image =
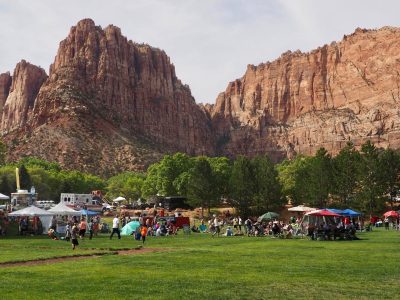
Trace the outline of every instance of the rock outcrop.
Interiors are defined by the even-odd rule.
[[[1,74],[0,75],[0,116],[1,116],[3,108],[9,93],[12,81],[12,77],[11,77],[9,72]]]
[[[212,119],[217,138],[218,153],[233,156],[239,154],[253,155],[267,153],[277,160],[286,157],[291,157],[297,153],[312,154],[319,148],[324,147],[335,155],[350,140],[357,146],[369,139],[381,146],[398,148],[400,144],[400,66],[400,29],[387,27],[377,30],[369,30],[357,29],[351,36],[345,36],[341,42],[326,45],[308,53],[294,52],[287,52],[275,61],[261,64],[257,66],[249,65],[243,77],[230,83],[225,92],[219,95],[212,113]]]
[[[5,82],[3,96],[0,93],[0,102],[5,104],[1,107],[2,115],[0,129],[3,132],[7,132],[16,129],[23,128],[27,122],[28,116],[32,110],[35,100],[40,88],[45,80],[47,79],[47,74],[43,69],[22,60],[16,67],[11,80],[11,87],[9,84],[11,79],[7,73],[4,79]],[[2,102],[5,95],[7,95],[6,101]]]
[[[142,169],[149,163],[153,162],[166,152],[184,151],[190,154],[213,154],[210,116],[196,104],[188,86],[184,85],[176,76],[174,67],[165,52],[144,44],[137,44],[127,40],[121,33],[120,29],[111,25],[103,29],[89,19],[84,19],[72,28],[67,38],[61,42],[54,62],[51,66],[48,79],[40,88],[36,98],[31,97],[21,98],[21,94],[26,95],[24,87],[14,85],[17,80],[19,67],[15,70],[13,84],[4,109],[1,129],[7,141],[18,140],[22,142],[12,145],[11,159],[15,159],[23,155],[32,155],[58,161],[67,167],[81,169],[99,174],[109,174],[128,169]],[[26,119],[22,119],[15,114],[21,110],[25,113]]]
[[[176,77],[174,68],[165,52],[147,45],[133,43],[122,36],[120,29],[111,25],[103,30],[91,20],[87,19],[79,22],[71,31],[68,37],[61,43],[54,63],[51,67],[48,81],[41,91],[34,109],[33,126],[37,127],[56,117],[54,109],[60,112],[64,110],[87,110],[92,116],[101,117],[117,125],[128,132],[148,138],[159,144],[192,154],[212,153],[212,144],[207,142],[211,137],[211,127],[204,112],[197,106],[189,88],[181,83]],[[54,95],[55,91],[64,95]]]

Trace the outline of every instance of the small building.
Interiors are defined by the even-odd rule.
[[[17,192],[13,193],[11,193],[11,206],[15,208],[22,208],[33,205],[36,200],[38,199],[38,195],[33,188],[31,191],[25,190],[17,190]]]

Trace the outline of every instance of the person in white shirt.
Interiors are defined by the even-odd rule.
[[[241,228],[243,224],[242,225],[242,220],[240,216],[238,216],[238,221],[239,233],[241,233]]]
[[[221,225],[217,217],[215,215],[214,221],[213,219],[213,224],[215,228],[215,230],[212,236],[214,237],[216,233],[219,238],[220,230],[220,225]]]
[[[112,232],[110,236],[110,240],[111,240],[115,232],[116,234],[117,232],[118,238],[119,239],[121,239],[119,228],[119,219],[117,215],[116,215],[113,220],[113,225]]]

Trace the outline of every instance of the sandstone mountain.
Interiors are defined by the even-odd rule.
[[[68,37],[61,42],[55,61],[51,66],[48,79],[43,70],[24,62],[17,65],[10,88],[10,74],[2,74],[0,78],[0,106],[7,95],[2,113],[1,130],[9,146],[11,159],[26,155],[31,155],[57,161],[66,166],[105,175],[126,169],[143,169],[145,165],[159,158],[163,152],[182,151],[192,154],[213,154],[210,116],[196,104],[189,88],[180,82],[168,57],[163,51],[143,44],[136,44],[122,36],[120,29],[111,25],[104,29],[95,25],[92,20],[84,19],[72,28]]]
[[[339,42],[324,46],[308,53],[294,52],[289,51],[273,62],[263,63],[257,66],[249,65],[243,77],[230,83],[225,92],[219,95],[212,113],[213,128],[215,129],[218,152],[227,155],[235,155],[239,154],[252,155],[261,154],[266,152],[276,159],[291,157],[297,153],[312,154],[322,146],[335,155],[350,140],[357,146],[369,139],[379,146],[399,148],[400,142],[400,29],[386,27],[378,30],[365,30],[359,29]]]
[[[164,52],[151,46],[128,41],[117,27],[111,25],[103,29],[89,19],[84,19],[72,28],[67,38],[61,42],[48,76],[43,69],[22,61],[18,63],[12,76],[8,73],[0,74],[0,131],[9,148],[9,160],[29,155],[60,162],[64,166],[107,176],[123,170],[142,170],[149,164],[160,158],[162,154],[183,151],[189,154],[226,155],[230,156],[268,154],[276,161],[299,153],[312,154],[321,146],[335,154],[350,140],[358,146],[369,139],[383,147],[399,148],[400,144],[400,51],[400,29],[387,27],[377,30],[357,30],[339,42],[324,46],[308,53],[287,52],[275,61],[248,67],[244,76],[230,83],[225,91],[218,96],[215,105],[197,105],[188,87],[176,77],[174,67]]]

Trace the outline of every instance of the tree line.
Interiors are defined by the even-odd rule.
[[[143,201],[159,196],[184,196],[189,206],[207,209],[224,205],[234,206],[242,215],[258,215],[268,211],[278,210],[289,201],[294,205],[301,204],[320,208],[324,207],[353,208],[369,213],[382,211],[388,202],[392,205],[399,189],[400,181],[400,154],[398,150],[376,148],[371,142],[367,142],[358,150],[350,142],[333,158],[323,147],[313,156],[300,156],[275,164],[266,156],[250,158],[239,156],[233,161],[225,157],[209,157],[205,156],[191,157],[182,153],[164,156],[162,160],[150,165],[146,173],[132,172],[125,172],[107,179],[73,170],[63,170],[58,164],[31,157],[24,158],[16,163],[6,163],[3,155],[0,170],[0,192],[9,194],[15,190],[15,167],[20,167],[21,187],[27,189],[34,185],[41,199],[58,200],[61,192],[88,193],[93,190],[101,190],[109,200],[121,195],[134,202],[139,199]]]

